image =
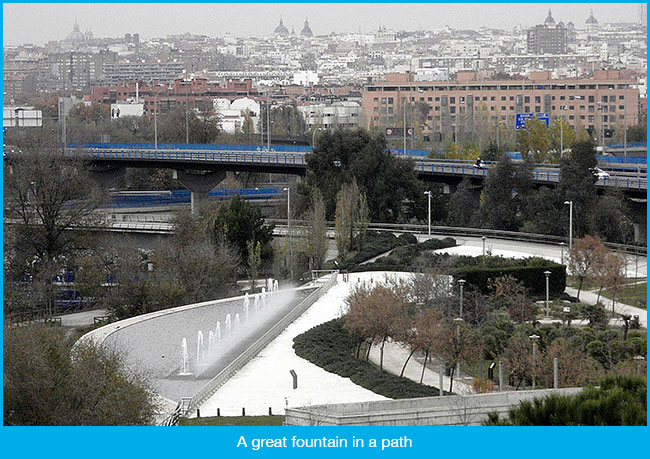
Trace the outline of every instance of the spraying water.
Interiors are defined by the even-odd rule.
[[[182,338],[181,349],[181,366],[180,370],[178,374],[182,376],[188,375],[192,374],[189,367],[189,357],[186,338]]]
[[[220,342],[221,340],[221,325],[219,321],[217,321],[215,332],[217,340],[217,342]]]
[[[208,354],[212,354],[216,349],[214,332],[211,330],[209,331],[208,344]]]
[[[197,336],[197,354],[196,361],[197,365],[204,365],[205,361],[205,354],[204,341],[203,334],[201,330],[199,330]]]
[[[228,312],[225,319],[226,331],[229,334],[231,332],[232,328],[231,316]]]
[[[234,328],[237,329],[239,328],[240,322],[240,317],[239,313],[236,313],[234,321]]]

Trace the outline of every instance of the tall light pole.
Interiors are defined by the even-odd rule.
[[[402,98],[403,104],[403,153],[405,157],[406,155],[406,128],[407,130],[406,123],[406,97]]]
[[[627,158],[627,107],[626,98],[627,88],[627,84],[624,89],[624,120],[623,124],[624,134],[623,151],[624,149],[624,157]]]
[[[293,279],[292,252],[292,243],[291,222],[291,218],[290,195],[290,187],[286,187],[282,189],[287,192],[287,214],[289,243],[289,263],[290,275]]]
[[[466,282],[465,280],[461,279],[458,282],[460,289],[460,311],[459,316],[462,320],[463,310],[463,291],[464,285]]]
[[[270,146],[271,142],[270,137],[271,133],[270,122],[270,107],[269,94],[267,90],[267,111],[266,115],[267,119],[267,152],[271,152]]]
[[[431,236],[431,206],[432,192],[430,191],[425,191],[424,194],[428,196],[428,235]]]
[[[572,230],[573,224],[572,226],[573,210],[573,201],[565,201],[564,203],[565,205],[569,205],[569,256],[571,256],[572,250]]]
[[[158,96],[159,94],[162,90],[162,88],[155,93],[154,102],[154,137],[155,149],[157,152],[158,146],[158,137],[157,118],[157,110],[158,112],[157,106]]]
[[[325,129],[322,128],[320,127],[313,129],[312,140],[312,151],[314,150],[315,146],[315,136],[317,131],[321,131]]]
[[[567,105],[561,105],[560,108],[560,158],[564,157],[564,115],[562,112],[567,109]]]
[[[185,96],[186,108],[185,126],[186,134],[186,144],[189,144],[189,106],[188,97],[189,91],[186,85],[186,98]]]
[[[532,341],[533,345],[532,355],[533,359],[532,384],[532,389],[535,390],[536,388],[536,355],[537,345],[537,341],[541,337],[535,334],[534,335],[530,335],[529,337]]]
[[[544,271],[544,273],[546,280],[546,318],[550,318],[550,311],[549,290],[549,286],[551,271],[546,270],[548,271]]]
[[[460,354],[460,326],[463,321],[462,317],[458,317],[453,320],[457,323],[456,324],[457,327],[456,332],[457,346],[458,354]],[[457,379],[458,378],[460,378],[460,360],[459,355],[457,355],[456,370]]]

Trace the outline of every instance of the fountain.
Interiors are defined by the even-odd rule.
[[[240,317],[239,313],[236,313],[235,316],[234,322],[234,326],[236,329],[239,328],[240,322]]]
[[[279,290],[279,283],[277,279],[274,282],[273,289],[275,293],[276,291],[276,294]]]
[[[187,347],[187,343],[186,338],[182,338],[181,351],[182,358],[181,363],[181,367],[178,375],[183,376],[191,375],[189,361],[189,357]]]
[[[214,352],[216,351],[215,339],[215,335],[213,331],[211,330],[209,331],[208,346],[208,354],[210,355]]]
[[[232,328],[231,317],[232,316],[228,313],[226,316],[225,321],[226,329],[227,333],[230,333]]]
[[[217,340],[217,342],[220,342],[221,340],[221,325],[219,321],[217,321],[215,332]]]
[[[261,307],[266,307],[266,288],[264,287],[262,287],[261,296]]]
[[[259,295],[256,295],[255,297],[254,304],[254,308],[256,313],[259,312],[260,306],[260,302]]]
[[[246,321],[248,321],[249,317],[249,306],[245,301],[244,306],[244,316]]]
[[[205,363],[205,354],[204,341],[203,334],[201,330],[198,331],[197,340],[197,355],[196,360],[197,366],[204,365]]]

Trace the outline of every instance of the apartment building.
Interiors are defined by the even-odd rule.
[[[423,102],[429,105],[425,132],[443,132],[454,129],[459,125],[466,127],[473,119],[475,113],[481,111],[489,113],[489,119],[514,128],[517,113],[550,113],[551,120],[561,116],[574,128],[582,127],[592,131],[603,129],[612,130],[619,125],[632,125],[638,122],[640,102],[637,77],[631,72],[622,70],[595,71],[592,77],[575,79],[551,79],[551,72],[532,72],[526,80],[497,80],[479,79],[479,73],[468,71],[458,72],[454,81],[414,82],[411,74],[388,74],[385,81],[379,81],[367,86],[362,93],[362,105],[365,122],[368,126],[387,127],[400,125],[402,109],[405,105]]]

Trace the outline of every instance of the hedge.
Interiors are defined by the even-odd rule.
[[[355,352],[357,343],[347,330],[343,326],[345,318],[338,318],[317,326],[294,338],[293,348],[298,356],[305,359],[329,372],[351,379],[355,383],[378,394],[394,399],[437,396],[439,392],[437,388],[419,384],[409,379],[390,374],[381,370],[375,365],[355,357]]]
[[[504,276],[509,275],[522,282],[532,295],[545,295],[546,289],[546,280],[545,271],[550,271],[549,288],[550,295],[556,296],[562,294],[566,287],[566,266],[549,261],[545,264],[532,266],[515,266],[494,268],[490,267],[474,266],[466,268],[461,268],[455,272],[454,276],[456,280],[463,279],[468,283],[478,288],[482,293],[486,294],[490,292],[489,286],[492,279]]]
[[[364,237],[364,241],[362,250],[346,260],[340,265],[340,269],[349,270],[356,265],[402,245],[409,244],[410,239],[407,237],[398,237],[391,233],[387,232],[383,232],[367,231]]]

